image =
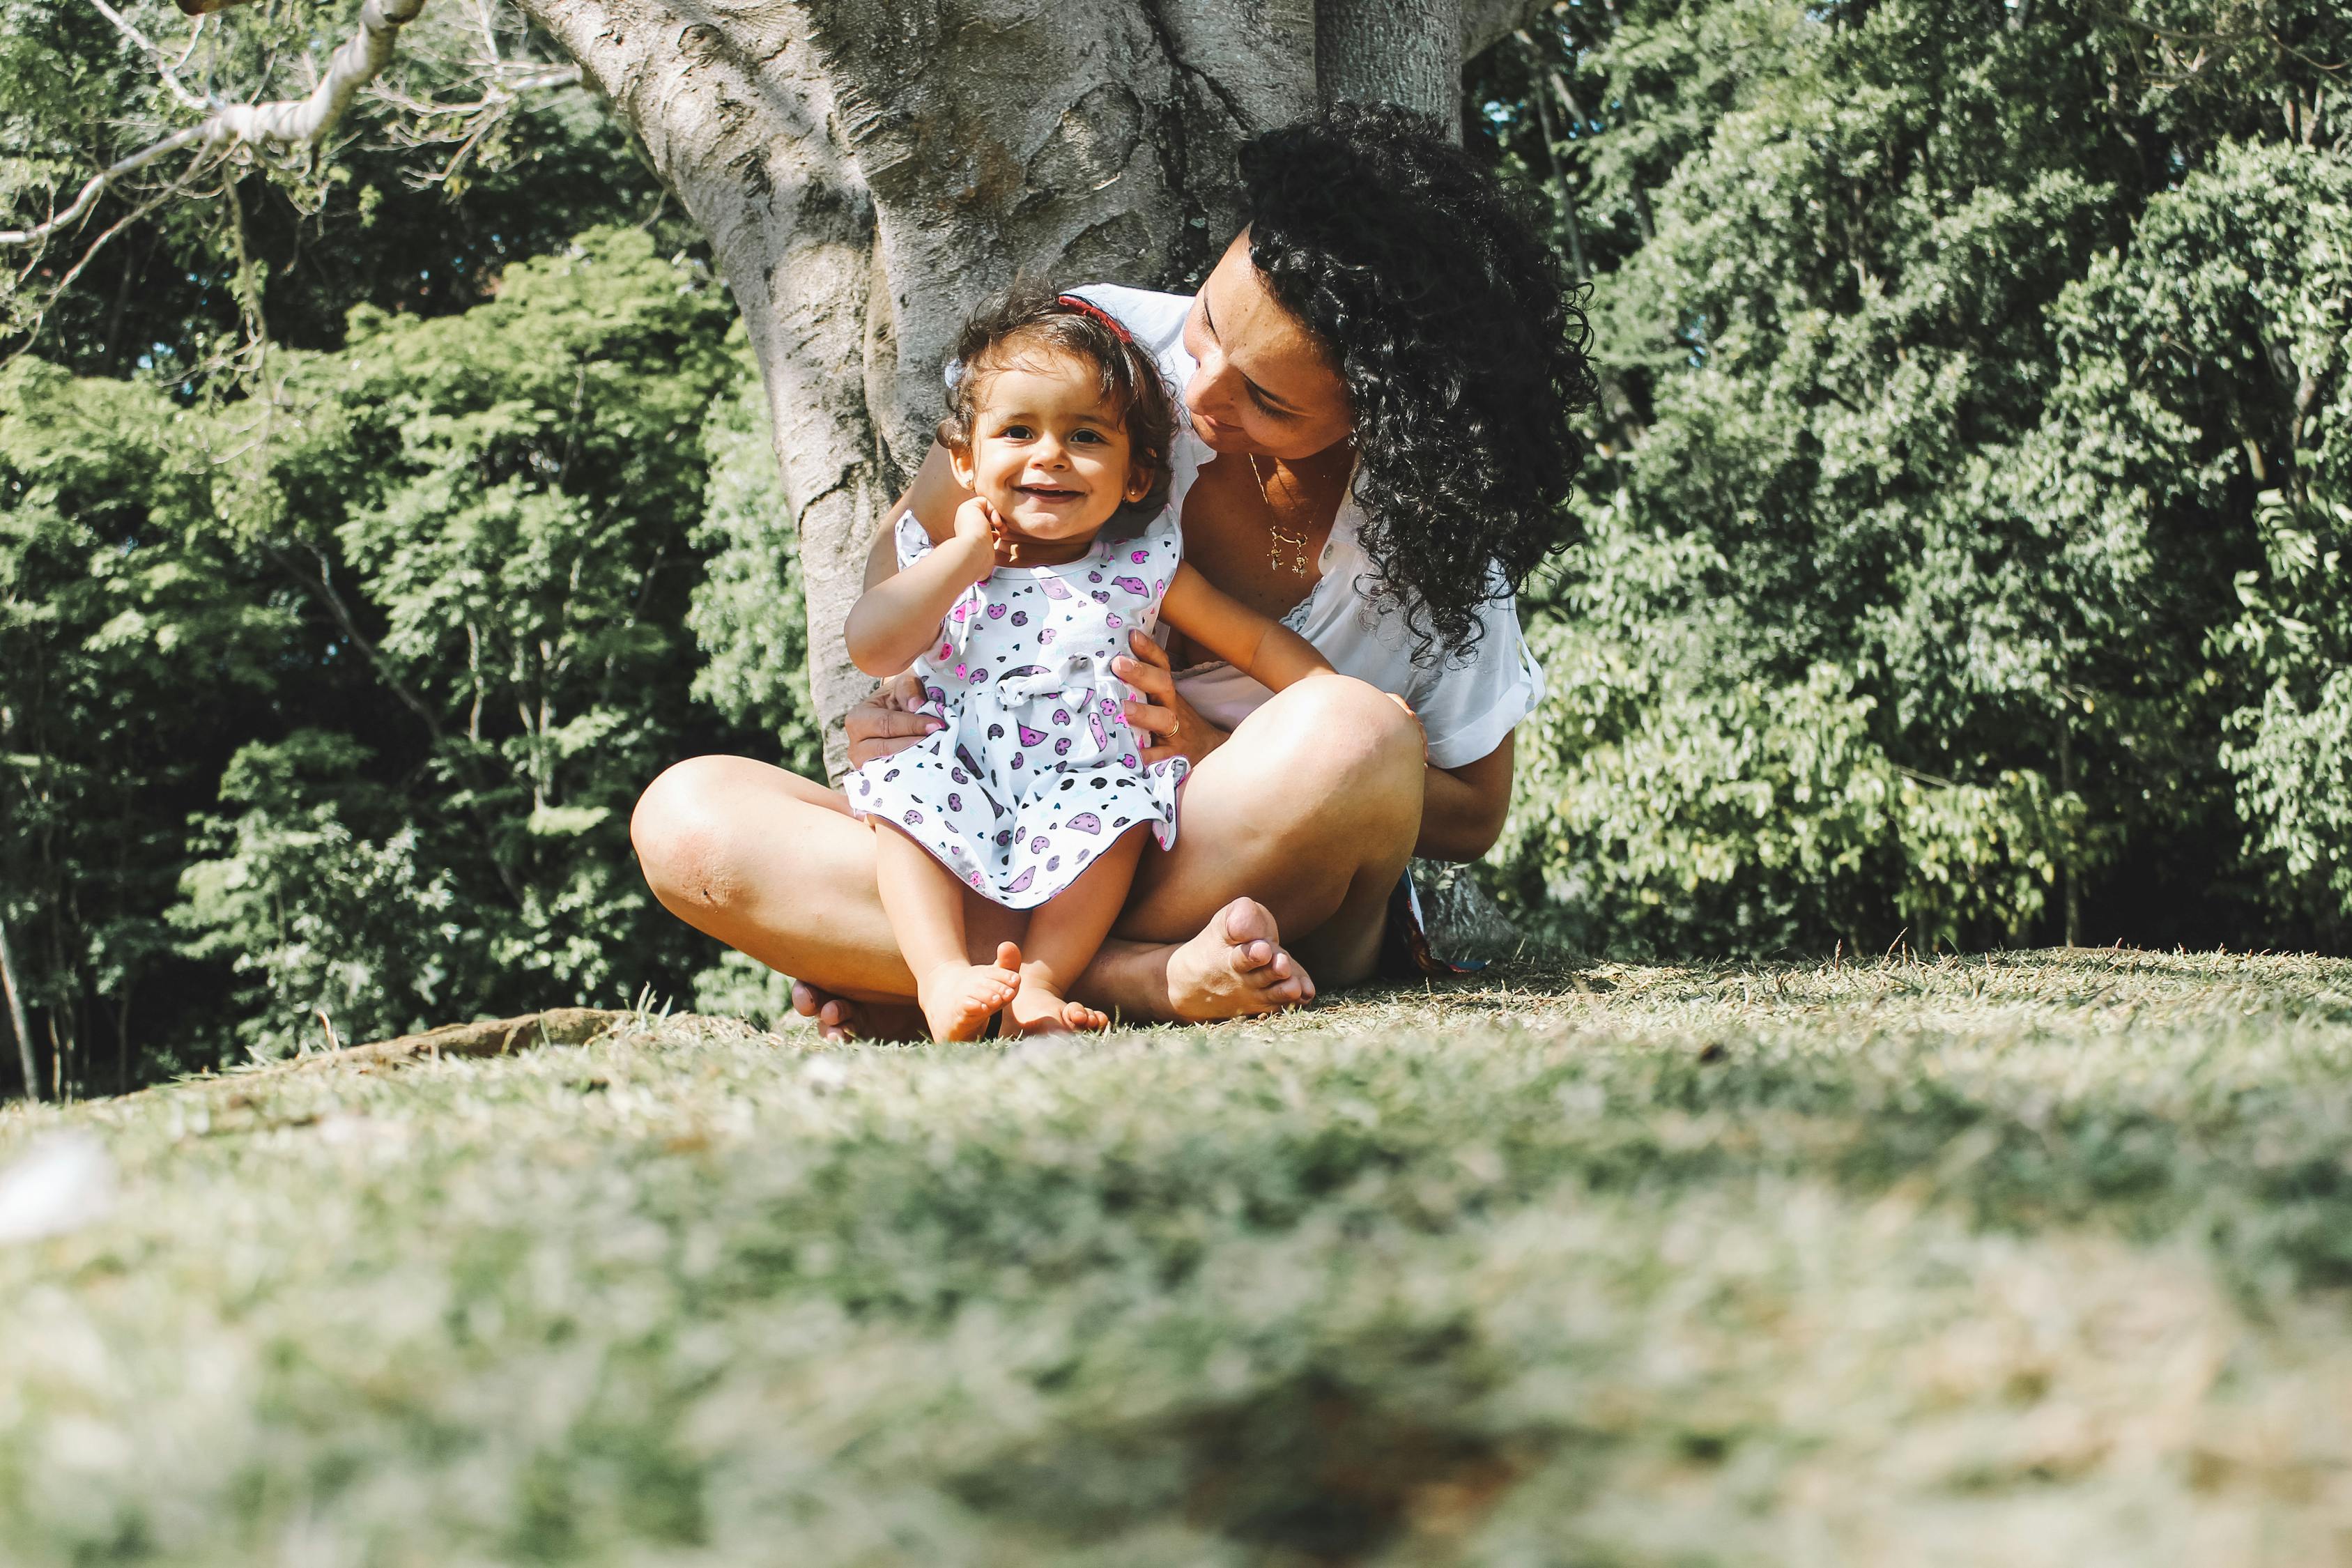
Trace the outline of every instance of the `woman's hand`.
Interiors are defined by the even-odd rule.
[[[845,721],[850,764],[854,767],[902,752],[945,726],[942,719],[917,710],[926,698],[921,681],[910,669],[885,682],[874,695],[850,710]]]
[[[1177,691],[1169,655],[1144,632],[1132,631],[1129,639],[1134,657],[1114,659],[1113,672],[1143,695],[1143,700],[1127,700],[1124,710],[1129,722],[1147,742],[1140,759],[1145,764],[1181,755],[1195,765],[1224,742],[1228,733],[1208,723]]]

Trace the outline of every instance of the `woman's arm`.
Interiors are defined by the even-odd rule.
[[[1486,757],[1448,770],[1431,765],[1426,771],[1422,830],[1413,853],[1422,858],[1450,861],[1470,861],[1483,856],[1498,838],[1509,806],[1515,766],[1515,737],[1508,735]]]
[[[1162,604],[1162,616],[1212,652],[1246,668],[1263,683],[1277,689],[1309,671],[1331,668],[1319,653],[1295,634],[1234,601],[1181,566]],[[1508,734],[1487,756],[1453,768],[1426,767],[1423,821],[1414,853],[1420,857],[1452,861],[1475,860],[1498,838],[1508,808],[1515,769],[1515,742]],[[1178,692],[1166,653],[1140,632],[1129,637],[1133,658],[1117,661],[1114,670],[1144,696],[1125,705],[1129,722],[1147,738],[1146,762],[1181,754],[1196,763],[1225,741],[1227,734],[1202,719]],[[1261,671],[1250,660],[1259,657],[1249,644],[1261,621],[1273,627],[1265,646],[1275,657],[1274,667]],[[1284,658],[1299,657],[1279,638],[1297,645],[1312,667],[1282,667]],[[1189,577],[1198,587],[1179,592]],[[1223,605],[1231,605],[1233,617],[1223,616]]]
[[[895,532],[898,520],[910,510],[935,542],[952,536],[954,514],[971,493],[956,480],[947,451],[934,442],[909,489],[885,515],[869,549],[864,585],[869,590],[890,578],[896,572]],[[851,767],[902,751],[944,726],[937,716],[916,710],[924,699],[920,682],[909,672],[892,674],[875,695],[852,709],[845,721]]]
[[[1269,616],[1249,608],[1214,586],[1188,564],[1180,563],[1161,601],[1160,616],[1194,642],[1274,690],[1280,690],[1312,674],[1333,673],[1331,665],[1310,643]]]
[[[993,571],[996,518],[985,501],[974,497],[961,505],[955,513],[952,535],[918,561],[867,588],[849,615],[844,636],[852,661],[864,672],[884,679],[898,674],[926,649],[958,595]]]

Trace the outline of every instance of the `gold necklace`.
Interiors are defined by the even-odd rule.
[[[1303,578],[1308,574],[1306,552],[1307,541],[1305,534],[1293,532],[1284,528],[1276,517],[1265,478],[1260,474],[1256,453],[1246,454],[1253,476],[1269,514],[1269,569],[1282,571],[1281,552],[1286,547],[1292,552],[1294,559],[1290,569],[1295,575]]]

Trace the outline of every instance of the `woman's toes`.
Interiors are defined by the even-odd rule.
[[[1231,901],[1220,912],[1221,928],[1228,942],[1238,948],[1263,942],[1270,944],[1278,942],[1278,928],[1270,911],[1256,900],[1244,897]]]

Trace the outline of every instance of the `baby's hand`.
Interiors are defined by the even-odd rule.
[[[984,579],[1001,561],[1003,531],[1001,521],[993,508],[982,498],[974,496],[962,502],[954,518],[954,537],[973,564],[973,581]]]
[[[995,511],[983,498],[973,496],[967,500],[958,508],[954,520],[955,539],[968,546],[982,547],[992,551],[998,524]]]

